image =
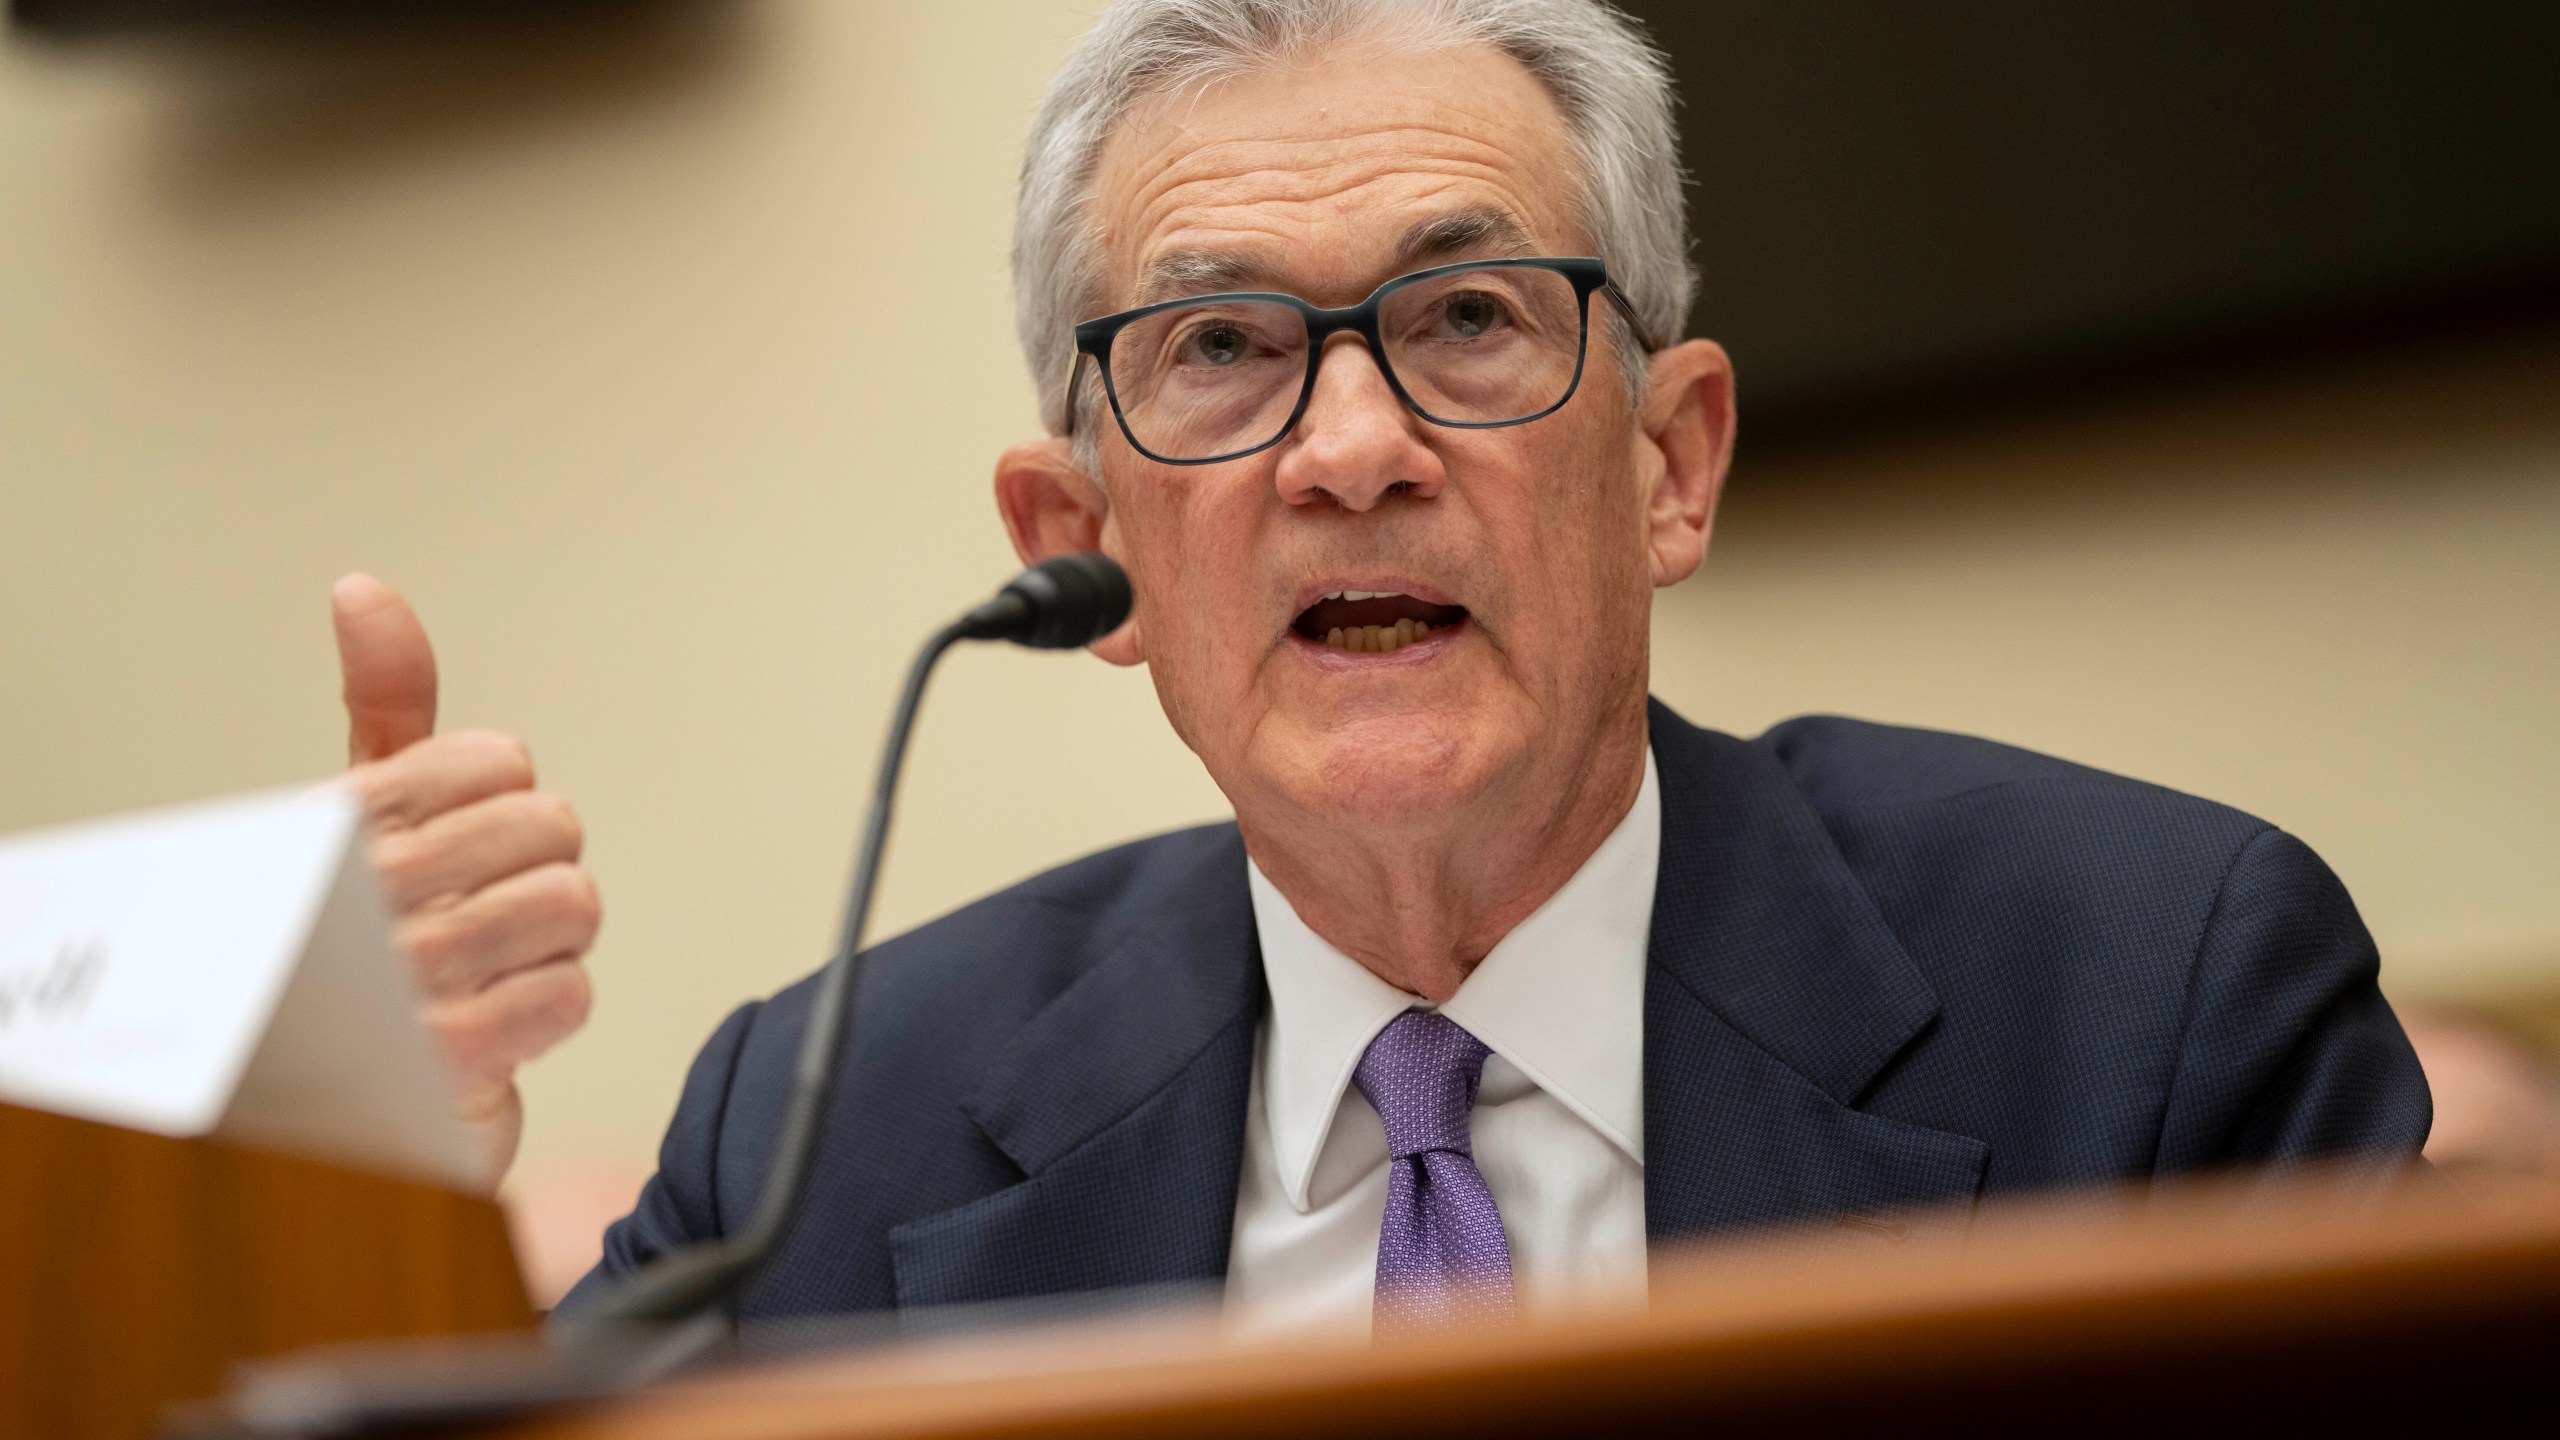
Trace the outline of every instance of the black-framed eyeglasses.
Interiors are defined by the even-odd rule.
[[[1361,336],[1397,398],[1425,421],[1452,428],[1494,428],[1526,423],[1553,413],[1573,397],[1584,369],[1591,293],[1604,290],[1635,327],[1633,310],[1597,257],[1476,260],[1421,270],[1388,280],[1358,304],[1329,310],[1276,291],[1224,293],[1165,301],[1081,322],[1076,326],[1077,368],[1069,383],[1068,412],[1072,418],[1085,355],[1095,359],[1118,424],[1134,449],[1160,463],[1194,465],[1242,458],[1278,443],[1304,415],[1327,338],[1341,330]]]

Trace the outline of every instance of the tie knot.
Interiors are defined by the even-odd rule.
[[[1469,1121],[1489,1047],[1462,1027],[1436,1012],[1410,1010],[1397,1017],[1372,1041],[1356,1069],[1352,1080],[1381,1116],[1392,1155],[1400,1159],[1439,1150],[1471,1157]]]

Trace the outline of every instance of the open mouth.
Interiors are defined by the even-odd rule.
[[[1465,622],[1465,607],[1431,603],[1403,593],[1346,589],[1326,595],[1300,613],[1290,627],[1298,636],[1329,648],[1354,653],[1389,653]]]

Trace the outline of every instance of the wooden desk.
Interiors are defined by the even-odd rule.
[[[1744,1240],[1662,1257],[1649,1313],[1594,1314],[1535,1328],[1440,1335],[1393,1345],[1221,1348],[1211,1314],[1178,1315],[802,1359],[681,1383],[483,1431],[512,1440],[854,1440],[858,1437],[1458,1435],[1496,1437],[1604,1429],[1613,1433],[2172,1434],[2189,1431],[2475,1433],[2560,1430],[2560,1192],[2541,1186],[2427,1184],[2377,1203],[2356,1188],[2299,1182],[2280,1187],[2201,1184],[2144,1202],[2097,1197],[1994,1208],[1971,1221],[1931,1218]]]

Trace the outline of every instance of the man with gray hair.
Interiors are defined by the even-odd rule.
[[[1647,698],[1650,593],[1700,566],[1736,433],[1731,369],[1716,344],[1679,338],[1691,296],[1668,73],[1641,34],[1599,0],[1120,0],[1057,75],[1029,142],[1015,239],[1020,326],[1050,432],[997,460],[997,506],[1025,560],[1099,548],[1128,568],[1136,610],[1094,653],[1149,668],[1167,717],[1234,804],[1236,822],[1136,843],[1065,866],[876,948],[805,1215],[745,1313],[844,1312],[1184,1282],[1221,1284],[1240,1329],[1397,1325],[1642,1297],[1650,1240],[2345,1151],[2413,1157],[2429,1125],[2425,1082],[2376,985],[2377,957],[2342,888],[2299,841],[2223,807],[1982,741],[1817,717],[1744,741],[1695,728]],[[811,997],[807,983],[732,1014],[698,1059],[652,1180],[580,1294],[752,1213]]]

